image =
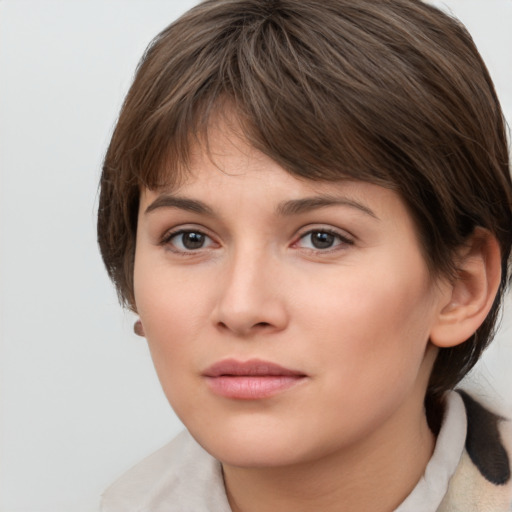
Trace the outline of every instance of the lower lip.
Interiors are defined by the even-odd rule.
[[[216,394],[227,398],[243,400],[256,400],[270,397],[289,389],[305,379],[305,376],[289,376],[273,375],[271,376],[230,376],[206,377],[210,389]]]

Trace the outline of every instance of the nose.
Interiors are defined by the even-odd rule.
[[[286,298],[283,276],[275,259],[270,255],[261,252],[257,254],[240,253],[231,259],[219,276],[218,298],[213,313],[213,320],[217,328],[230,332],[238,337],[249,337],[257,333],[269,333],[282,331],[288,323],[288,314],[286,306]]]

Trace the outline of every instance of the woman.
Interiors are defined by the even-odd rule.
[[[458,22],[424,3],[407,0],[313,1],[209,0],[197,6],[157,36],[143,58],[118,120],[104,163],[97,233],[103,258],[123,303],[139,315],[135,330],[146,337],[165,394],[188,431],[121,478],[104,496],[103,510],[258,511],[360,510],[387,511],[509,510],[512,492],[506,423],[463,392],[452,391],[490,342],[508,279],[512,229],[512,193],[504,122],[491,80],[470,36]]]

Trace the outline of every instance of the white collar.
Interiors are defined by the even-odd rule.
[[[171,442],[139,463],[120,478],[103,494],[102,512],[231,512],[226,496],[220,463],[199,446],[188,432],[184,431]],[[449,482],[457,467],[464,449],[467,425],[466,413],[462,399],[457,393],[452,392],[447,395],[445,416],[433,455],[426,468],[424,475],[410,494],[394,512],[433,512],[437,510],[448,488]]]
[[[456,470],[464,450],[467,427],[467,419],[463,401],[459,394],[451,391],[446,398],[445,414],[440,432],[437,438],[435,449],[422,477],[410,494],[394,512],[432,512],[437,510],[448,489],[449,482]]]

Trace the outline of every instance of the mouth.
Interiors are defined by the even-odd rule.
[[[267,398],[290,389],[307,378],[306,374],[296,370],[283,367],[274,363],[254,359],[243,362],[232,359],[227,359],[214,364],[206,370],[203,374],[211,391],[215,394],[228,398],[242,400],[257,400]]]

